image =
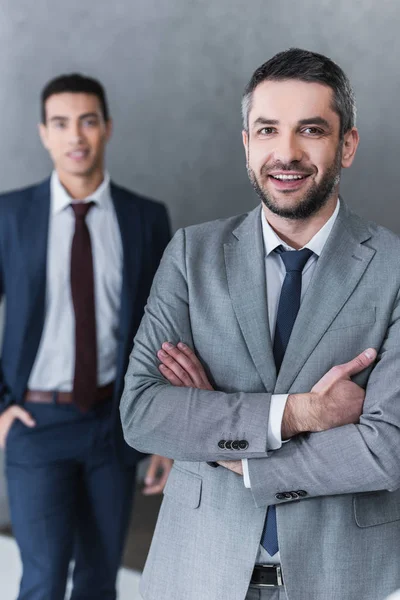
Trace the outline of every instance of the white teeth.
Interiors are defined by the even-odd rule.
[[[305,176],[297,175],[286,175],[281,174],[277,175],[271,175],[276,179],[278,179],[283,181],[292,180],[297,180],[305,178],[303,177]]]

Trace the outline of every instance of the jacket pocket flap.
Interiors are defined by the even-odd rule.
[[[173,499],[191,508],[197,508],[200,504],[202,481],[201,477],[188,471],[185,471],[173,466],[168,478],[164,491],[164,496],[175,498]]]
[[[332,331],[338,329],[375,323],[376,319],[376,307],[367,307],[359,310],[353,309],[343,309],[332,322],[327,331]]]
[[[400,520],[400,495],[399,491],[393,492],[382,491],[368,494],[358,495],[354,497],[354,512],[357,525],[362,528],[373,526]]]

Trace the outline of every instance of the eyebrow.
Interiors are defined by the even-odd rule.
[[[88,112],[90,113],[85,113],[81,115],[79,115],[79,120],[82,120],[90,117],[91,118],[95,117],[96,118],[100,118],[98,114],[95,112]],[[49,119],[50,122],[57,121],[65,121],[69,120],[69,117],[63,116],[59,116],[55,115]]]
[[[260,125],[275,125],[279,124],[279,121],[277,120],[271,119],[267,119],[263,117],[259,117],[254,121],[253,126]]]
[[[298,123],[300,125],[320,125],[325,127],[331,130],[331,126],[327,120],[319,116],[309,118],[300,120]]]
[[[297,125],[319,125],[323,126],[328,129],[331,129],[329,122],[325,119],[319,116],[315,116],[298,121]],[[272,119],[268,119],[263,117],[259,117],[254,121],[253,126],[264,125],[278,125],[280,120]]]

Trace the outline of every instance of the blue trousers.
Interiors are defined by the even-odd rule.
[[[36,420],[36,428],[29,429],[19,421],[14,421],[6,441],[6,474],[13,531],[20,551],[23,569],[18,600],[64,600],[69,562],[74,558],[73,589],[71,600],[116,600],[116,577],[120,563],[131,510],[135,472],[135,467],[125,467],[117,462],[111,443],[111,401],[85,414],[72,405],[40,404],[27,403],[25,407]]]

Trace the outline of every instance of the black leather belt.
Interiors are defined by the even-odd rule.
[[[253,571],[252,577],[250,583],[251,586],[266,587],[270,587],[283,586],[283,580],[282,573],[280,565],[256,565]]]

